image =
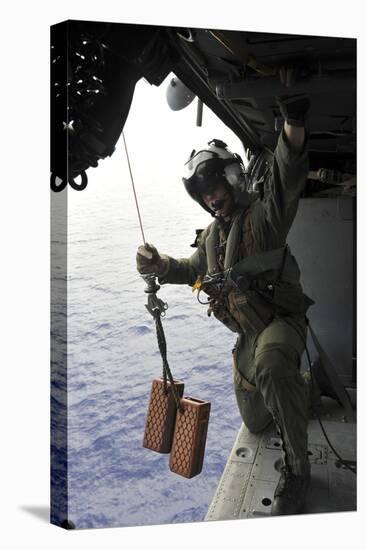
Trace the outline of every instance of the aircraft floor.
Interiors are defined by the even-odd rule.
[[[259,434],[251,434],[243,424],[239,432],[210,507],[205,518],[205,521],[270,516],[272,499],[280,474],[279,470],[282,464],[279,436],[273,424]],[[308,433],[309,437],[308,453],[311,464],[311,481],[304,513],[318,513],[356,510],[356,476],[340,462],[327,443],[317,419],[313,417],[309,423]],[[356,424],[345,421],[343,409],[333,400],[323,397],[321,419],[330,442],[342,459],[356,462]]]

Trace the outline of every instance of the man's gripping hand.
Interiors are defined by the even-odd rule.
[[[139,246],[137,251],[136,258],[136,264],[137,270],[141,275],[149,274],[153,274],[159,277],[163,277],[167,272],[169,268],[169,257],[160,254],[154,245],[147,243],[146,244]]]
[[[310,102],[308,96],[304,94],[297,94],[299,95],[285,96],[281,96],[275,97],[280,110],[282,116],[287,123],[292,126],[299,127],[305,127],[305,122],[306,116],[310,106]]]

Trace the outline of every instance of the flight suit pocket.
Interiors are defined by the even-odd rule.
[[[208,315],[214,314],[215,318],[217,319],[233,332],[237,333],[241,333],[241,327],[232,316],[230,312],[224,304],[213,300],[210,304],[210,307],[208,311]]]
[[[249,290],[244,293],[236,290],[232,290],[228,297],[229,308],[232,315],[244,332],[259,333],[263,331],[270,323],[274,317],[274,313],[273,308],[254,291]]]

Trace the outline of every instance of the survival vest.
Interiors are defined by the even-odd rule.
[[[255,238],[252,221],[252,211],[250,207],[246,210],[238,209],[235,213],[228,233],[217,219],[213,222],[206,240],[207,272],[209,278],[220,272],[226,272],[235,284],[225,286],[218,291],[208,284],[203,286],[209,297],[210,304],[208,314],[212,313],[231,330],[235,332],[261,332],[272,320],[276,314],[288,315],[293,314],[304,314],[313,301],[302,292],[299,267],[288,246],[272,250],[261,250]]]

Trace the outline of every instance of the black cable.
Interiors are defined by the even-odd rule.
[[[213,297],[213,300],[217,301],[220,299],[223,292],[223,290],[227,282],[230,272],[230,270],[226,270],[225,278],[223,282],[220,284],[222,285],[219,292],[217,298]],[[212,300],[210,300],[206,302],[202,302],[199,298],[200,292],[203,290],[199,289],[197,295],[197,299],[200,304],[205,305],[210,305]]]
[[[335,449],[328,437],[319,415],[315,409],[314,411],[320,426],[323,434],[329,446],[340,462],[343,465],[348,469],[355,475],[357,474],[356,467],[352,468],[345,459],[343,459]],[[297,329],[295,329],[298,334],[303,342],[307,357],[309,365],[310,371],[311,384],[314,389],[314,385],[313,374],[310,356],[307,346],[306,340],[305,340]],[[223,284],[221,288],[218,297],[215,299],[218,300],[221,296],[222,292],[227,280],[229,274],[229,270],[228,270]],[[202,304],[206,305],[210,303],[210,302],[205,303],[199,300],[199,291],[197,296],[197,300]],[[309,321],[307,318],[307,324]]]
[[[201,292],[203,291],[200,289],[199,289],[197,294],[197,298],[198,302],[202,305],[209,305],[210,303],[210,301],[208,301],[204,302],[199,299],[200,293]]]
[[[319,415],[315,408],[314,411],[322,431],[325,438],[329,446],[335,455],[336,455],[340,462],[342,464],[353,473],[356,475],[357,474],[356,465],[354,469],[349,465],[347,461],[340,456],[333,446],[328,437]],[[310,355],[306,344],[305,348],[307,359],[309,364],[310,372],[311,384],[314,389],[314,384],[312,367],[311,362]]]
[[[329,446],[335,455],[336,455],[340,462],[342,464],[356,475],[356,466],[354,470],[351,466],[350,467],[347,460],[342,458],[331,443],[327,435],[317,410],[314,409],[314,411],[322,431],[325,438]],[[296,327],[292,325],[294,329],[299,336],[303,343],[309,365],[311,382],[312,388],[314,388],[314,383],[312,366],[309,351],[307,345],[306,339],[303,338],[302,334],[298,331]],[[309,318],[305,317],[307,324],[309,324]]]

